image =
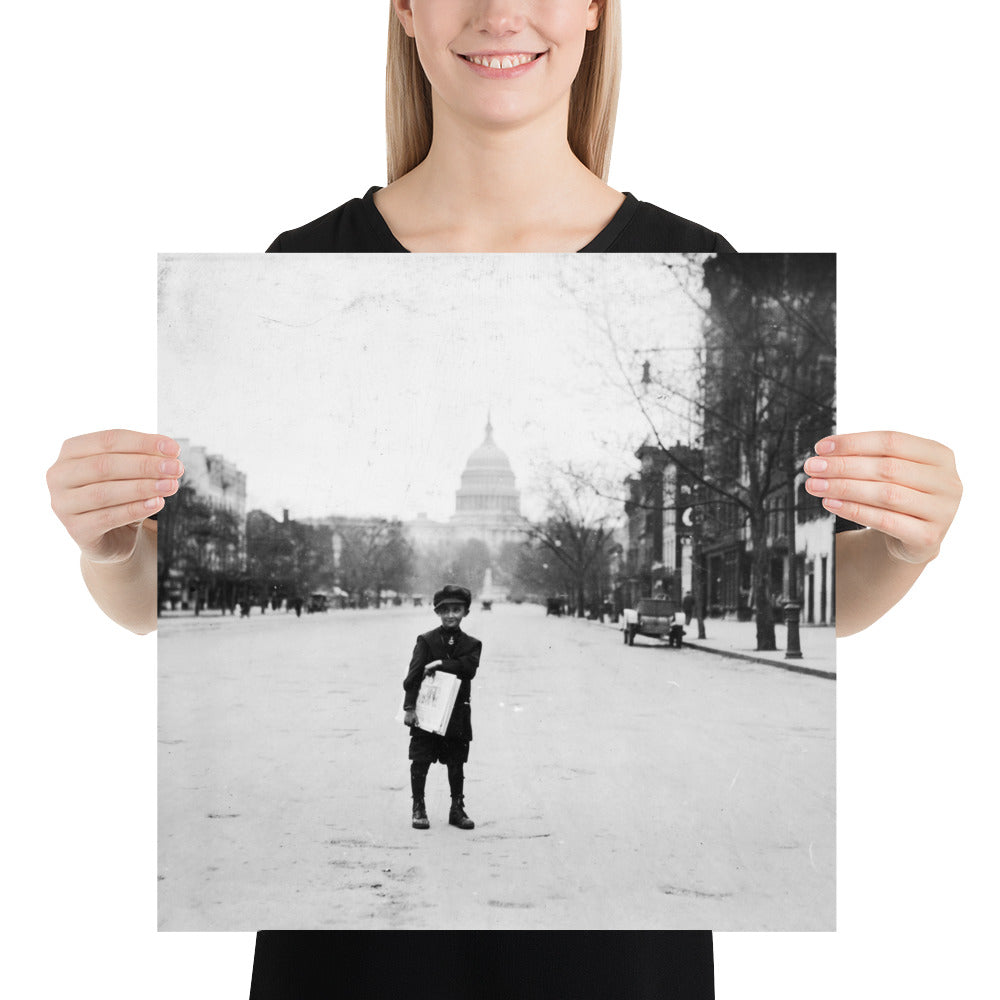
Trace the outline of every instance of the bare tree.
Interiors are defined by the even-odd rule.
[[[619,303],[614,310],[585,284],[567,284],[595,328],[602,332],[609,346],[612,377],[642,412],[650,441],[696,486],[692,501],[703,542],[746,526],[752,558],[752,596],[756,617],[758,650],[775,649],[773,589],[771,583],[773,520],[779,516],[792,530],[800,502],[795,495],[795,477],[804,449],[834,428],[835,265],[834,255],[720,255],[713,258],[666,256],[649,261],[704,314],[704,341],[699,345],[672,345],[669,340],[669,317],[664,317],[662,333],[634,329]],[[680,449],[670,444],[685,426],[689,443]],[[702,461],[692,462],[691,453],[702,455]],[[665,361],[654,369],[651,358]]]
[[[614,542],[611,515],[606,504],[597,501],[595,494],[583,486],[580,481],[566,477],[550,483],[546,516],[539,522],[530,525],[526,534],[533,544],[548,554],[552,563],[560,568],[562,577],[568,584],[568,590],[576,615],[585,616],[589,603],[592,613],[599,613],[608,587],[608,562]]]
[[[342,588],[355,595],[358,605],[364,605],[370,596],[379,607],[384,589],[407,590],[413,571],[413,550],[405,535],[400,521],[379,519],[366,522],[346,524],[337,528],[341,543],[339,570]]]
[[[240,573],[240,524],[235,513],[200,496],[190,485],[182,484],[177,494],[159,515],[157,549],[159,602],[161,607],[168,598],[179,592],[193,597],[194,610],[197,615],[204,605],[229,607]]]

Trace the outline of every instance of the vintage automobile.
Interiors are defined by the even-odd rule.
[[[551,596],[546,599],[546,616],[550,615],[561,616],[564,612],[566,600],[565,596]]]
[[[679,606],[669,599],[659,598],[640,598],[635,609],[624,608],[622,619],[623,642],[628,645],[632,646],[637,635],[666,640],[671,647],[681,648],[685,632],[684,625],[685,617]]]
[[[328,594],[318,592],[310,595],[307,607],[307,613],[325,612],[328,610],[329,604]]]

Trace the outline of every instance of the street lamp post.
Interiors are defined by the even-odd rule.
[[[796,537],[798,492],[801,478],[796,471],[797,465],[793,468],[790,480],[789,513],[787,524],[788,548],[788,595],[784,608],[786,631],[786,648],[785,659],[802,659],[799,630],[801,607],[798,596],[799,592]],[[796,422],[793,435],[793,460],[798,457],[799,422]]]
[[[793,601],[788,601],[784,607],[786,631],[786,646],[785,659],[799,659],[803,656],[800,645],[799,627],[800,621],[800,605]]]

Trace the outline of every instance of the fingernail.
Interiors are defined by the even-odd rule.
[[[157,508],[161,505],[162,501],[160,498],[149,498],[144,503],[144,508],[149,510],[153,510]]]
[[[807,484],[812,492],[822,492],[827,490],[829,486],[828,481],[821,479],[810,479]]]
[[[831,498],[826,498],[823,502],[824,507],[830,510],[840,510],[843,506],[843,501]]]
[[[164,475],[178,475],[181,469],[179,461],[173,460],[165,460],[160,463],[159,471]]]
[[[815,445],[815,451],[819,454],[828,454],[834,451],[836,446],[834,441],[829,439],[824,439]]]
[[[806,461],[804,468],[808,473],[821,473],[827,470],[828,464],[824,459],[816,458],[811,458]]]
[[[176,457],[180,452],[179,446],[176,442],[167,440],[162,440],[158,442],[158,450],[163,454]]]
[[[160,480],[155,483],[155,489],[159,492],[169,492],[173,490],[176,484],[176,479],[166,479],[164,480]]]

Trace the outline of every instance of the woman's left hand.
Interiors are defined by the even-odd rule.
[[[937,442],[897,432],[883,431],[829,436],[816,444],[816,456],[804,462],[804,470],[812,477],[805,482],[807,492],[822,499],[825,508],[839,516],[884,533],[890,556],[904,562],[922,565],[937,556],[943,539],[955,515],[963,491],[952,450]]]

